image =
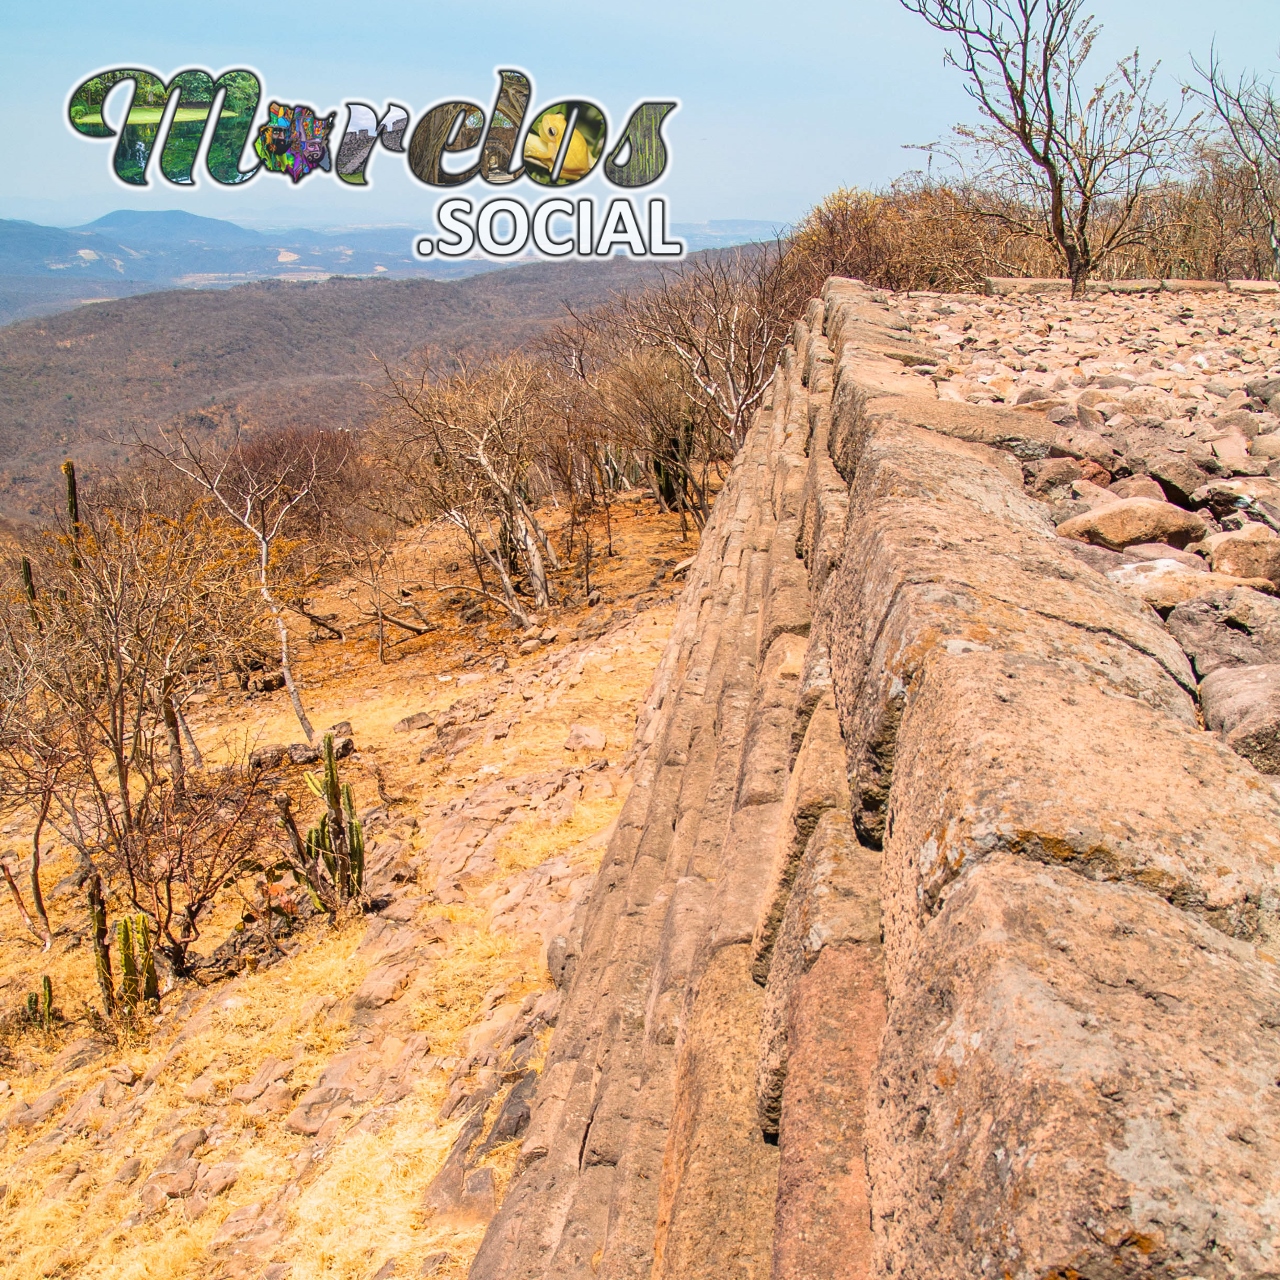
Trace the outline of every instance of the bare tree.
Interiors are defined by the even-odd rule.
[[[788,336],[806,285],[791,272],[785,244],[779,242],[690,258],[650,290],[621,298],[615,307],[617,322],[631,331],[636,344],[667,352],[687,372],[686,394],[699,409],[705,409],[736,448],[743,442],[750,418],[771,382],[778,355]]]
[[[1143,196],[1176,162],[1188,129],[1153,95],[1157,65],[1144,71],[1137,50],[1089,88],[1084,69],[1100,29],[1079,0],[901,0],[903,6],[957,42],[945,60],[968,76],[967,91],[977,102],[984,124],[956,129],[961,151],[977,161],[980,193],[995,193],[995,201],[979,201],[978,210],[1025,235],[1043,239],[1057,254],[1076,295],[1108,258],[1141,241],[1149,231],[1138,215]]]
[[[1231,147],[1250,175],[1255,196],[1265,211],[1271,254],[1271,279],[1280,279],[1280,103],[1270,82],[1263,82],[1255,73],[1242,74],[1232,82],[1220,62],[1215,49],[1211,49],[1207,68],[1193,60],[1193,66],[1206,87],[1191,90],[1208,103],[1230,141]]]
[[[559,557],[537,515],[533,489],[540,480],[539,455],[544,441],[546,377],[543,368],[522,356],[513,356],[472,368],[459,358],[456,373],[438,379],[428,365],[414,378],[400,377],[387,370],[391,411],[370,435],[377,464],[403,486],[395,504],[404,523],[441,518],[460,530],[469,543],[480,586],[462,588],[498,603],[522,626],[530,625],[533,617],[521,601],[517,578],[523,577],[535,609],[545,609],[551,602],[549,573],[560,568]],[[498,582],[501,594],[493,594],[484,583],[485,567]]]
[[[7,858],[0,860],[0,870],[25,926],[48,951],[52,943],[52,934],[44,902],[40,873],[41,841],[58,784],[68,760],[58,715],[49,715],[38,696],[38,665],[26,646],[6,627],[5,642],[0,654],[0,781],[5,799],[27,805],[34,814],[29,884],[33,907],[29,911]],[[21,559],[22,594],[26,599],[28,618],[37,618],[29,592],[34,588],[30,561]],[[38,630],[35,634],[43,642],[45,638]]]
[[[139,441],[143,448],[164,458],[182,475],[209,494],[229,518],[251,538],[257,550],[257,573],[259,592],[274,621],[278,639],[281,670],[295,714],[308,742],[314,740],[314,731],[305,710],[293,670],[285,604],[275,587],[274,573],[281,543],[329,474],[344,462],[348,451],[345,441],[337,441],[337,450],[332,449],[331,433],[295,433],[265,453],[243,437],[243,429],[237,425],[228,444],[206,445],[179,422],[161,429],[161,447],[145,439]]]
[[[246,619],[237,605],[249,586],[247,550],[202,498],[178,517],[128,507],[81,509],[69,470],[69,514],[63,529],[40,537],[12,575],[23,587],[0,598],[0,678],[5,706],[0,752],[6,789],[35,812],[32,894],[43,931],[48,932],[39,887],[40,839],[47,822],[78,852],[86,872],[105,872],[113,890],[152,917],[176,967],[180,969],[198,920],[243,860],[244,841],[253,842],[248,810],[223,784],[224,773],[191,772],[182,748],[181,700],[206,667],[217,662],[219,645],[242,630]]]
[[[176,973],[186,972],[188,951],[200,936],[200,923],[222,890],[255,864],[271,823],[257,773],[235,766],[203,771],[180,795],[171,787],[157,789],[148,807],[147,822],[138,826],[131,840],[109,844],[100,857],[110,881],[133,906],[156,922],[157,941]]]

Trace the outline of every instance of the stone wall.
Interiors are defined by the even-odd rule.
[[[1080,559],[1024,489],[1021,462],[1046,457],[1056,427],[1039,415],[937,400],[923,381],[896,377],[921,351],[883,299],[852,281],[833,280],[807,310],[704,534],[675,631],[640,719],[638,777],[579,927],[565,939],[572,978],[511,1187],[470,1273],[477,1280],[918,1277],[1274,1276],[1280,1273],[1280,988],[1273,959],[1280,926],[1280,804],[1270,781],[1200,726],[1192,666],[1156,612]]]

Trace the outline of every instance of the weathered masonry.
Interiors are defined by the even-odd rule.
[[[714,512],[643,718],[637,780],[570,950],[572,977],[512,1186],[470,1273],[478,1280],[814,1280],[847,1277],[973,1278],[1280,1276],[1280,871],[1280,804],[1271,782],[1200,726],[1189,660],[1154,612],[1077,558],[1023,489],[1019,460],[1045,456],[1052,425],[1033,415],[913,396],[893,374],[916,349],[872,291],[834,279],[809,307]]]

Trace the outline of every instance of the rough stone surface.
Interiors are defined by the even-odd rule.
[[[1280,774],[1280,664],[1267,664],[1254,666],[1222,666],[1206,677],[1200,688],[1201,702],[1207,727],[1220,735],[1232,749],[1247,759],[1263,774]]]
[[[1280,1189],[1280,1090],[1275,1086],[1279,989],[1274,967],[1256,952],[1138,888],[1095,883],[1072,872],[1000,854],[952,894],[896,993],[880,1063],[869,1156],[874,1193],[878,1273],[919,1280],[995,1273],[1016,1277],[1263,1276],[1275,1274],[1280,1225],[1269,1207]]]
[[[1059,536],[1086,541],[1117,549],[1136,543],[1166,542],[1173,546],[1182,547],[1203,537],[1206,527],[1200,518],[1169,503],[1144,497],[1132,497],[1109,503],[1069,520],[1058,526]]]
[[[1274,583],[1280,582],[1280,539],[1265,525],[1251,523],[1241,530],[1214,535],[1206,539],[1213,571],[1243,578],[1262,578]]]
[[[1191,658],[1198,676],[1202,679],[1219,668],[1280,662],[1280,602],[1246,588],[1209,592],[1174,608],[1168,616],[1167,626]]]
[[[832,280],[805,311],[704,532],[675,628],[641,718],[635,781],[579,924],[553,926],[546,957],[564,992],[559,1022],[531,1100],[517,1170],[471,1270],[473,1280],[628,1280],[839,1277],[1218,1280],[1276,1274],[1278,989],[1271,959],[1280,940],[1280,797],[1215,729],[1212,681],[1246,672],[1271,642],[1269,580],[1210,571],[1211,539],[1280,494],[1253,449],[1276,425],[1183,316],[1200,295],[1088,302],[1105,315],[1158,317],[1114,339],[1061,298],[889,299],[852,281]],[[447,837],[440,854],[462,867],[515,809]],[[448,1204],[468,1194],[464,1160]],[[530,882],[493,919],[521,910]]]

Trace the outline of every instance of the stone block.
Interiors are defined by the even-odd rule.
[[[1028,1277],[1263,1276],[1275,1273],[1280,1221],[1269,1207],[1280,1193],[1280,1090],[1275,1086],[1280,996],[1275,967],[1254,950],[1135,886],[1098,883],[1064,867],[1036,866],[1003,853],[985,864],[950,896],[893,992],[870,1120],[869,1156],[878,1274],[918,1280],[991,1274]]]

